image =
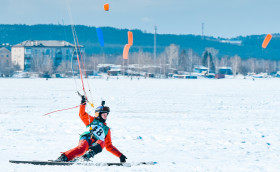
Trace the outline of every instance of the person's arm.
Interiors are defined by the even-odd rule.
[[[116,156],[120,158],[123,154],[115,147],[112,145],[111,136],[110,128],[108,132],[108,133],[105,138],[105,144],[106,150],[110,152]]]
[[[87,127],[94,119],[94,117],[90,116],[86,111],[85,113],[86,101],[84,96],[82,96],[82,99],[80,107],[79,116],[80,118]]]

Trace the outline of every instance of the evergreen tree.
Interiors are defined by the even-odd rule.
[[[187,70],[187,55],[185,50],[184,50],[180,53],[179,58],[179,69],[185,71]]]
[[[208,67],[210,72],[213,73],[211,72],[215,72],[215,66],[213,61],[212,54],[206,50],[203,55],[202,64],[203,66]]]

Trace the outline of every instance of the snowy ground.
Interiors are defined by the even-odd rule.
[[[7,160],[47,160],[57,158],[60,153],[76,146],[79,138],[79,134],[85,130],[85,126],[78,117],[78,109],[59,112],[48,116],[43,115],[54,110],[72,107],[80,104],[80,98],[75,94],[76,88],[74,79],[0,79],[0,163],[1,171],[122,171],[247,171],[280,171],[280,79],[258,79],[252,80],[236,79],[210,80],[206,79],[190,80],[176,80],[142,79],[138,80],[122,79],[112,79],[108,80],[102,79],[90,79],[85,82],[86,88],[90,84],[93,100],[96,105],[100,104],[101,99],[106,100],[106,104],[112,108],[107,123],[111,127],[113,144],[128,157],[128,162],[149,161],[157,161],[158,165],[150,166],[116,167],[54,166],[39,166],[10,164]],[[119,162],[118,158],[105,150],[94,158],[95,162]],[[94,111],[89,106],[88,111]],[[76,82],[80,86],[80,79]]]

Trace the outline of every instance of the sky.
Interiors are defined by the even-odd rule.
[[[238,36],[256,35],[261,34],[276,33],[280,33],[280,24],[279,20],[280,12],[280,1],[274,0],[236,0],[232,1],[224,0],[154,0],[23,0],[1,0],[0,13],[0,24],[26,24],[30,25],[39,24],[78,24],[97,27],[106,26],[131,29],[138,29],[152,34],[156,25],[158,34],[189,34],[202,35],[202,23],[204,23],[204,35],[217,37],[230,38]],[[104,11],[103,5],[108,2],[110,6],[110,11]]]

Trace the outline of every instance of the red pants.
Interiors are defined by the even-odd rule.
[[[85,140],[80,140],[78,146],[65,152],[64,151],[65,156],[69,159],[67,160],[70,161],[77,157],[79,157],[85,154],[86,151],[88,151],[89,145],[87,141]]]
[[[89,150],[89,146],[93,146],[91,145],[89,145],[87,141],[85,139],[81,139],[83,140],[80,140],[78,146],[65,152],[64,151],[64,155],[67,157],[68,161],[70,161],[77,157],[79,157],[83,155]],[[102,148],[103,149],[105,145],[105,143],[103,141],[99,140],[98,139],[95,143],[99,144]],[[94,142],[94,140],[91,141]]]

